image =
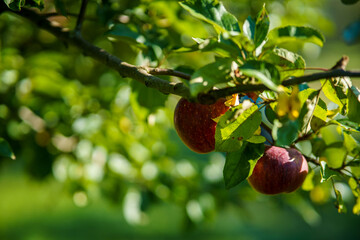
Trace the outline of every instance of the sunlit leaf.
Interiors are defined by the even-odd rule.
[[[255,47],[258,47],[265,39],[267,35],[269,28],[270,23],[265,7],[263,7],[258,14],[256,19],[252,19],[250,16],[244,21],[243,28],[243,32],[246,37],[254,43]]]
[[[302,185],[302,189],[305,191],[311,191],[314,187],[314,180],[315,172],[310,168],[309,167],[309,171]]]
[[[235,57],[239,55],[238,50],[235,46],[221,42],[217,39],[200,39],[203,40],[199,42],[195,45],[188,47],[184,47],[173,50],[173,52],[179,53],[190,52],[198,51],[203,52],[212,52],[217,54],[221,57]]]
[[[348,87],[346,83],[340,78],[341,79],[334,79],[322,80],[321,82],[322,86],[322,90],[326,97],[333,102],[337,104],[342,110],[345,105],[346,105],[347,99],[346,92]]]
[[[352,121],[360,124],[360,93],[358,89],[354,86],[352,86],[352,87],[348,89],[347,96],[348,101],[347,108],[347,115],[350,121],[351,120]]]
[[[328,147],[324,150],[322,154],[325,158],[328,166],[335,169],[341,168],[344,162],[347,155],[347,152],[345,148],[341,146],[336,147],[336,146],[332,147]]]
[[[266,142],[266,138],[264,136],[258,135],[253,135],[252,137],[246,140],[247,141],[253,143],[262,143]]]
[[[250,40],[254,42],[255,34],[255,24],[256,24],[254,20],[249,16],[244,22],[242,29],[245,36]],[[256,45],[255,46],[256,48]]]
[[[288,26],[284,27],[276,28],[270,31],[268,35],[269,41],[265,44],[264,48],[269,48],[280,45],[284,43],[291,42],[308,42],[313,43],[322,47],[325,40],[323,35],[317,30],[309,27],[297,26]]]
[[[358,197],[359,195],[359,191],[360,191],[358,182],[357,181],[355,178],[351,177],[350,179],[349,177],[348,184],[353,193],[355,197]]]
[[[338,176],[338,173],[334,171],[329,168],[327,163],[324,161],[320,161],[320,167],[321,179],[320,181],[321,183],[326,181],[332,178],[333,177]]]
[[[299,97],[302,107],[299,119],[300,119],[301,126],[302,132],[306,132],[310,130],[308,128],[310,125],[312,120],[314,119],[313,116],[317,117],[318,120],[324,122],[320,125],[324,125],[326,123],[327,117],[326,118],[327,109],[326,104],[319,98],[320,96],[320,90],[316,90],[312,89],[309,88],[299,93]]]
[[[229,39],[237,45],[239,49],[244,49],[245,51],[250,52],[254,51],[256,47],[255,46],[254,42],[246,36],[246,34],[242,32],[241,33],[237,32],[231,32],[229,36],[228,35]]]
[[[259,61],[252,60],[248,61],[243,65],[239,67],[239,69],[243,75],[250,77],[253,77],[261,82],[270,89],[276,91],[278,91],[278,87],[280,83],[280,76],[279,72],[274,65],[271,64],[266,62],[260,61]]]
[[[334,189],[336,197],[335,207],[337,208],[339,213],[346,213],[347,211],[347,209],[345,205],[342,197],[341,192],[336,189]]]
[[[225,166],[223,172],[224,177],[225,185],[227,189],[231,188],[237,185],[246,179],[251,175],[254,168],[258,159],[263,155],[265,148],[263,144],[244,143],[238,151],[227,153]]]
[[[356,201],[356,203],[353,207],[353,213],[357,215],[360,215],[360,197],[358,197]]]
[[[16,11],[20,11],[21,9],[25,4],[26,0],[6,0],[5,2],[10,9]]]
[[[255,27],[255,31],[254,38],[255,46],[258,47],[265,39],[268,33],[270,25],[270,22],[267,11],[266,12],[265,5],[263,7],[258,14],[256,20]]]
[[[218,33],[226,31],[233,31],[240,32],[240,28],[237,21],[236,17],[229,13],[225,8],[222,3],[216,0],[185,0],[181,2],[180,1],[180,5],[192,15],[197,18],[210,24],[215,28]]]
[[[358,142],[354,139],[354,137],[349,134],[345,132],[343,133],[344,137],[344,145],[346,149],[349,154],[354,154],[352,155],[358,154],[360,150],[360,146]]]
[[[22,7],[26,6],[31,7],[35,7],[41,10],[42,9],[44,8],[44,1],[42,0],[6,0],[4,1],[9,8],[15,11],[20,11]]]
[[[286,49],[280,48],[275,48],[270,51],[267,51],[261,59],[267,62],[271,63],[275,65],[281,69],[280,72],[281,80],[285,80],[291,76],[301,76],[304,74],[305,64],[305,60],[299,55]]]
[[[229,81],[231,69],[232,59],[222,59],[204,66],[196,71],[194,73],[191,77],[189,84],[190,92],[192,96],[198,96],[196,95],[202,92],[205,92],[213,88],[216,84],[223,83]]]
[[[255,132],[259,128],[261,121],[261,114],[256,105],[254,105],[244,111],[242,104],[241,104],[236,107],[234,107],[227,111],[220,119],[216,127],[215,138],[216,143],[215,148],[217,151],[226,152],[231,152],[239,150],[243,147],[244,141],[252,137]]]

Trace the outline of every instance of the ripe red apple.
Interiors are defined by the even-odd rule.
[[[301,186],[308,172],[308,165],[306,160],[302,154],[298,150],[291,148],[286,149],[280,147],[273,146],[269,147],[266,147],[264,155],[259,159],[254,169],[252,175],[247,179],[252,187],[259,192],[265,194],[270,194],[289,193],[294,191]]]
[[[209,105],[205,105],[197,103],[192,103],[181,97],[175,109],[174,118],[174,122],[175,128],[179,136],[185,144],[192,150],[198,153],[207,153],[213,151],[215,147],[215,131],[217,122],[213,120],[224,114],[229,108],[229,106],[225,105],[226,100],[225,98],[219,99],[216,103]]]

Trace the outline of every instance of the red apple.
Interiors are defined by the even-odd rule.
[[[247,179],[252,187],[259,192],[265,194],[270,194],[289,193],[294,191],[300,187],[305,179],[308,172],[308,165],[306,160],[302,154],[298,150],[291,148],[287,149],[274,146],[266,147],[264,155],[259,159],[254,169],[252,175]]]
[[[181,98],[178,103],[175,110],[174,117],[174,122],[175,128],[179,136],[186,145],[192,150],[198,153],[207,153],[213,151],[215,147],[215,131],[217,122],[213,120],[216,119],[227,111],[230,107],[225,105],[226,99],[223,98],[218,100],[217,102],[211,105],[204,105],[197,103],[192,103],[183,98]]]

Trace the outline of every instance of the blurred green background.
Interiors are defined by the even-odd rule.
[[[0,17],[0,135],[11,144],[17,160],[0,159],[0,239],[8,240],[77,239],[328,239],[360,239],[360,218],[350,212],[355,200],[349,188],[340,182],[337,186],[349,208],[348,214],[338,214],[334,206],[334,196],[328,183],[319,184],[318,169],[314,168],[316,184],[291,194],[276,196],[266,196],[255,193],[246,182],[230,190],[226,190],[222,178],[222,169],[225,159],[219,152],[202,155],[193,153],[184,146],[173,129],[172,116],[178,97],[166,96],[123,78],[107,68],[14,14],[4,13]],[[90,1],[84,28],[84,38],[133,64],[168,67],[186,70],[189,66],[198,67],[215,59],[213,54],[190,53],[182,54],[171,53],[171,48],[192,44],[191,37],[203,37],[211,35],[211,29],[182,11],[176,1],[105,1],[100,5],[95,1]],[[310,67],[331,68],[343,54],[350,57],[349,70],[360,70],[360,42],[347,44],[342,36],[345,27],[360,18],[360,3],[348,6],[337,0],[298,1],[292,0],[274,1],[227,1],[223,5],[242,22],[249,14],[254,16],[265,2],[270,15],[271,27],[290,24],[313,26],[325,34],[327,41],[322,49],[310,44],[290,47],[299,49]],[[137,33],[135,40],[127,36],[119,38],[104,34],[112,23],[119,22],[127,26],[123,30]],[[72,29],[77,19],[70,17],[54,17],[50,20]],[[63,1],[67,12],[77,13],[81,1]],[[54,11],[53,1],[45,1],[45,13]]]

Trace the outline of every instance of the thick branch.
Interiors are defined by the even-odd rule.
[[[360,77],[360,72],[346,71],[342,69],[336,69],[325,72],[315,73],[314,74],[306,75],[300,77],[296,77],[285,80],[282,83],[283,86],[288,86],[297,85],[303,83],[311,82],[316,81],[323,79],[338,77]],[[209,91],[207,94],[203,94],[200,96],[201,100],[200,101],[204,103],[212,103],[221,97],[228,96],[233,94],[240,93],[268,90],[266,86],[262,84],[252,85],[239,85],[235,87],[231,87],[222,89],[214,90]]]
[[[188,98],[189,96],[189,89],[181,83],[172,83],[152,75],[144,68],[135,66],[122,61],[117,57],[83,39],[79,34],[73,34],[51,24],[51,22],[31,10],[23,9],[19,12],[12,12],[29,20],[34,23],[39,27],[50,32],[59,39],[75,46],[79,49],[83,51],[86,55],[91,57],[108,66],[109,67],[118,71],[122,77],[128,77],[140,82],[147,86],[147,87],[154,88],[166,94],[173,94]]]
[[[175,76],[181,78],[185,80],[189,80],[191,79],[191,75],[178,71],[172,69],[154,68],[148,68],[146,69],[149,74],[156,75],[160,75]]]
[[[138,67],[122,61],[115,56],[83,39],[80,34],[68,32],[56,26],[54,26],[44,17],[34,12],[27,9],[23,9],[19,12],[12,12],[25,18],[34,23],[39,27],[48,31],[64,42],[74,45],[81,50],[87,55],[95,59],[113,69],[117,70],[121,76],[131,78],[142,83],[148,87],[156,89],[164,93],[178,95],[186,98],[190,98],[189,90],[183,83],[173,83],[154,76],[157,75],[164,75],[175,76],[187,80],[192,77],[187,74],[169,69]],[[252,85],[240,85],[239,86],[212,90],[204,94],[199,94],[197,101],[204,104],[213,104],[217,99],[239,93],[267,90],[268,88],[262,84]],[[360,77],[360,72],[356,72],[346,71],[340,68],[331,70],[326,72],[322,72],[289,79],[282,82],[282,85],[287,86],[296,85],[302,83],[310,82],[333,77]],[[83,0],[80,15],[78,21],[77,28],[81,27],[81,23],[85,12],[86,0]],[[0,1],[0,12],[5,11],[10,11],[2,1]]]

